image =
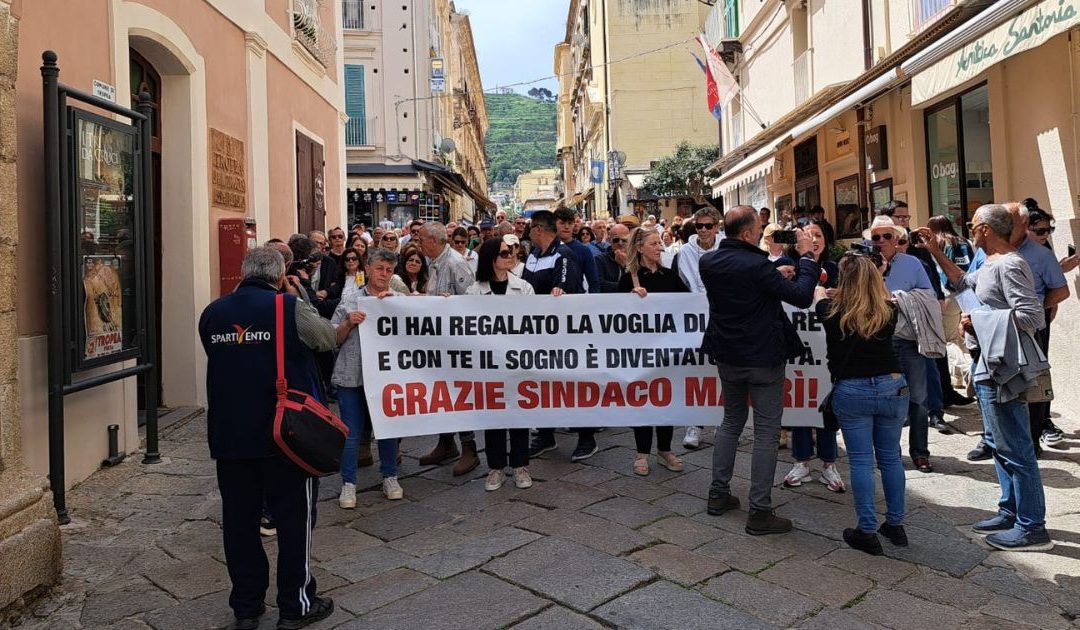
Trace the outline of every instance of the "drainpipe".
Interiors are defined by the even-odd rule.
[[[869,207],[869,176],[866,164],[865,137],[866,130],[865,125],[865,108],[859,106],[856,110],[857,122],[856,126],[857,134],[857,165],[859,180],[859,186],[858,201],[860,208]],[[862,0],[862,24],[864,63],[864,71],[869,71],[873,65],[873,45],[871,15],[871,0]],[[873,213],[871,208],[868,217]]]

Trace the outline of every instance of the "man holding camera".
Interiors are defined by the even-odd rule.
[[[762,230],[757,212],[750,206],[734,206],[724,216],[725,238],[715,251],[703,255],[700,264],[700,274],[709,302],[710,316],[701,349],[716,361],[724,395],[724,419],[716,434],[713,459],[713,480],[709,493],[708,514],[719,515],[739,506],[739,500],[730,494],[730,484],[740,435],[748,417],[748,404],[752,400],[754,411],[754,446],[751,471],[750,512],[745,530],[752,535],[783,533],[792,530],[792,521],[773,515],[771,504],[771,490],[775,473],[783,407],[783,395],[788,352],[786,340],[795,333],[782,307],[784,302],[800,308],[811,306],[821,270],[811,253],[812,238],[805,230],[796,229],[796,251],[800,254],[794,282],[783,278],[759,246]]]

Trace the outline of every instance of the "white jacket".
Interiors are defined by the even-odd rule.
[[[691,292],[698,293],[705,293],[705,288],[700,278],[699,263],[701,256],[706,252],[716,250],[723,235],[718,234],[711,249],[705,250],[698,245],[698,235],[690,235],[689,241],[678,250],[678,271],[681,279]]]
[[[535,295],[533,287],[527,282],[512,273],[507,273],[508,283],[506,295]],[[469,286],[466,290],[465,295],[494,295],[488,281],[478,281]]]

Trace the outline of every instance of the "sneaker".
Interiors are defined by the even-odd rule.
[[[887,538],[893,545],[905,547],[908,546],[908,539],[903,525],[892,525],[884,523],[879,527],[878,532]]]
[[[851,548],[862,551],[868,554],[876,556],[880,556],[884,554],[883,549],[877,535],[873,533],[866,533],[856,529],[848,528],[843,531],[843,537],[845,541]]]
[[[942,434],[949,435],[953,433],[952,429],[941,416],[931,415],[928,419],[928,424],[929,428],[936,430]]]
[[[321,597],[315,597],[312,602],[308,613],[299,619],[290,619],[280,618],[277,625],[277,630],[294,630],[306,627],[324,619],[330,616],[334,611],[334,604],[332,599]]]
[[[264,537],[271,537],[276,535],[276,526],[273,520],[269,516],[264,514],[260,520],[260,535]]]
[[[685,436],[683,442],[683,447],[690,449],[697,449],[700,445],[700,431],[698,427],[694,426],[689,426],[686,430]]]
[[[980,440],[977,446],[966,455],[966,459],[969,461],[981,461],[989,459],[992,457],[992,449],[982,440]]]
[[[343,483],[339,497],[339,506],[343,509],[354,509],[356,506],[356,484],[347,482]]]
[[[531,441],[529,448],[529,457],[530,459],[539,457],[542,454],[557,448],[557,444],[553,436],[548,439],[541,435],[535,435]]]
[[[796,462],[783,480],[784,487],[798,487],[802,485],[803,481],[811,477],[811,471],[808,464],[804,462]]]
[[[398,481],[397,476],[393,477],[387,477],[383,479],[382,488],[385,498],[389,500],[399,500],[403,499],[403,490]]]
[[[1046,420],[1045,427],[1041,436],[1041,441],[1048,446],[1058,444],[1064,440],[1064,434],[1062,430],[1049,420]]]
[[[793,527],[792,521],[788,519],[776,516],[771,510],[752,510],[749,515],[745,528],[746,533],[754,536],[785,533],[791,531]]]
[[[579,441],[579,442],[571,457],[572,462],[582,461],[591,457],[599,451],[598,447],[595,441],[587,441],[589,442]]]
[[[707,504],[707,512],[709,515],[718,516],[739,507],[740,503],[738,498],[729,494],[715,496],[710,492]]]
[[[505,473],[501,470],[491,470],[488,475],[485,482],[485,491],[495,491],[502,487],[506,479]]]
[[[1016,526],[1012,529],[987,536],[986,542],[994,548],[1007,551],[1046,551],[1054,548],[1054,543],[1045,528],[1034,531],[1025,531]]]
[[[835,464],[826,464],[820,476],[820,481],[827,486],[830,491],[838,493],[842,493],[846,491],[846,487],[844,482],[836,468]]]
[[[233,630],[257,630],[260,624],[260,620],[265,611],[265,606],[261,606],[257,612],[251,616],[243,617],[236,617],[234,623],[229,627]]]
[[[518,489],[526,489],[532,487],[533,481],[526,467],[521,467],[513,469],[513,477],[515,485]]]
[[[1011,530],[1015,524],[1015,517],[1008,515],[999,513],[993,517],[976,522],[972,526],[973,533],[982,534],[990,534],[998,532]]]

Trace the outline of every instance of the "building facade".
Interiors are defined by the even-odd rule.
[[[653,162],[673,152],[678,143],[715,144],[719,137],[717,122],[708,111],[705,76],[689,52],[696,46],[694,39],[703,29],[709,9],[706,4],[693,0],[602,0],[590,2],[571,0],[564,41],[555,47],[554,71],[560,78],[558,106],[558,156],[562,165],[567,205],[581,206],[590,216],[624,212],[629,202],[642,196],[642,187]]]
[[[543,209],[539,206],[545,205],[553,207],[560,195],[559,186],[559,169],[537,169],[523,173],[517,177],[513,188],[514,196],[514,207],[518,209],[535,209]]]
[[[724,54],[742,89],[723,118],[723,154],[709,171],[714,191],[728,207],[737,203],[770,207],[778,217],[796,206],[822,205],[841,239],[857,239],[877,208],[893,199],[907,201],[917,226],[936,215],[948,216],[962,235],[978,205],[1033,197],[1058,220],[1052,244],[1060,257],[1077,238],[1076,208],[1080,200],[1080,117],[1076,116],[1080,93],[1080,3],[1075,0],[928,0],[910,3],[869,0],[853,10],[820,0],[802,2],[726,0],[711,14],[710,43]],[[1052,354],[1056,383],[1074,377],[1077,368],[1064,358],[1077,352],[1077,301],[1072,297],[1059,308]],[[1058,396],[1075,405],[1080,395],[1076,388],[1059,388]]]
[[[494,208],[486,194],[486,158],[482,142],[487,130],[487,116],[468,16],[457,13],[450,0],[406,0],[399,6],[351,0],[340,0],[344,17],[344,77],[348,120],[346,137],[347,165],[346,193],[349,223],[373,224],[388,221],[400,227],[412,219],[473,221]]]

